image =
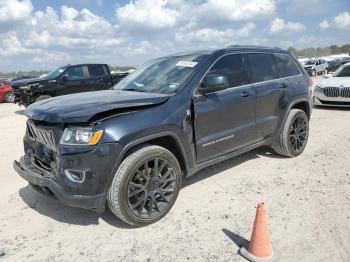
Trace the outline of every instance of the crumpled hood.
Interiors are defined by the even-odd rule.
[[[166,102],[170,95],[129,91],[104,90],[104,91],[89,92],[55,97],[39,101],[29,106],[26,111],[26,115],[31,119],[39,121],[44,121],[50,123],[79,123],[88,122],[94,115],[105,112],[117,109],[134,108],[145,106],[157,105]]]
[[[320,82],[319,86],[322,87],[350,87],[350,77],[330,77]]]
[[[11,83],[14,89],[31,84],[37,83],[42,84],[47,83],[49,80],[41,78],[28,78],[30,79],[26,79],[15,81]]]

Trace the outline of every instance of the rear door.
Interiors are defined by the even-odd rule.
[[[281,81],[277,66],[272,54],[266,53],[246,53],[249,82],[254,85],[256,92],[256,109],[255,113],[256,117],[256,124],[257,136],[259,140],[263,140],[271,136],[277,128],[279,122],[284,112],[285,104],[289,101],[287,97],[291,87],[288,81]]]
[[[87,70],[86,66],[82,65],[76,65],[78,66],[73,66],[67,69],[63,74],[67,79],[68,80],[64,82],[60,82],[59,90],[57,91],[57,95],[63,95],[75,93],[84,92],[90,91],[87,77]]]
[[[198,163],[211,159],[252,143],[255,137],[255,92],[253,86],[247,86],[244,66],[242,54],[228,54],[216,61],[207,74],[218,74],[225,75],[228,79],[231,88],[225,90],[209,93],[204,95],[196,94],[193,99],[195,116],[194,121],[197,156]]]
[[[112,85],[112,79],[108,69],[106,65],[97,64],[95,65],[88,65],[89,79],[88,78],[89,87],[90,91],[94,91],[103,90],[109,89]]]

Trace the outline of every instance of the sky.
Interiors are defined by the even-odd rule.
[[[290,45],[297,48],[314,47],[324,47],[334,44],[341,45],[350,42],[350,0],[204,0],[126,0],[122,1],[104,0],[64,0],[60,1],[28,0],[0,0],[0,72],[6,72],[22,70],[51,70],[61,65],[81,63],[106,63],[120,66],[141,64],[150,59],[178,52],[211,48],[221,48],[231,44],[275,46],[287,49]]]

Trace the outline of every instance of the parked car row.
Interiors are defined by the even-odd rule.
[[[306,71],[307,71],[309,75],[314,77],[320,74],[326,74],[330,72],[334,72],[343,65],[350,62],[350,57],[335,58],[335,59],[330,60],[326,61],[325,59],[311,59],[303,58],[303,57],[298,59],[299,61],[303,66]]]

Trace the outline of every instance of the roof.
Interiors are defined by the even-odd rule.
[[[209,55],[215,53],[213,52],[218,52],[222,51],[222,52],[226,51],[230,51],[249,50],[256,50],[254,51],[261,50],[266,50],[282,52],[286,52],[286,51],[280,48],[276,47],[256,46],[252,45],[230,45],[228,46],[223,48],[215,49],[209,49],[194,51],[188,51],[177,53],[168,56],[173,56],[192,55]]]

